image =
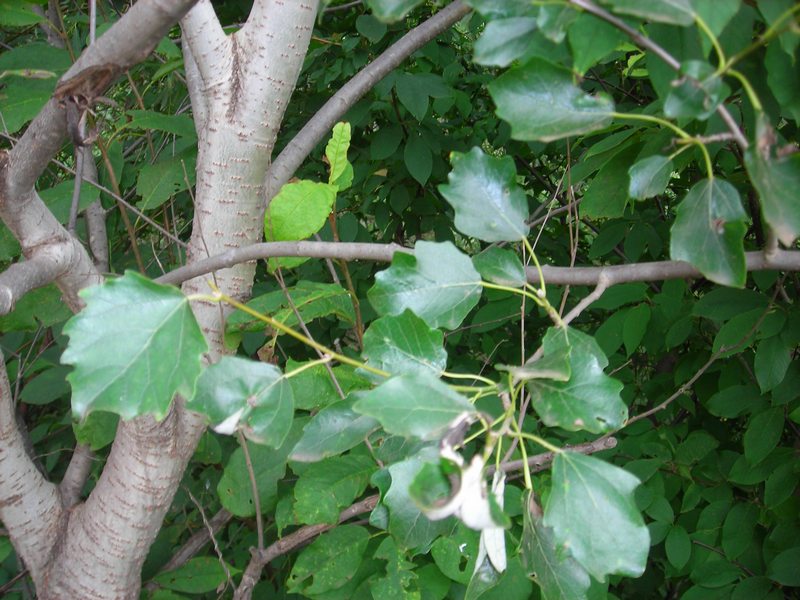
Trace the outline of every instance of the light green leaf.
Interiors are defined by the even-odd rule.
[[[344,173],[346,168],[349,164],[347,154],[351,140],[351,127],[349,123],[345,122],[339,122],[333,127],[332,136],[325,148],[325,154],[330,168],[329,183],[335,185]]]
[[[443,334],[440,330],[431,328],[409,309],[398,315],[388,315],[375,320],[364,333],[362,354],[368,365],[388,372],[395,375],[425,373],[438,377],[446,366],[447,354],[443,347]]]
[[[528,203],[524,192],[516,183],[516,170],[511,156],[499,157],[489,157],[476,146],[468,153],[452,153],[451,160],[453,168],[448,177],[449,184],[439,186],[440,193],[454,207],[456,228],[463,233],[488,242],[505,241],[519,241],[528,235],[529,228],[525,221],[528,216]]]
[[[302,436],[293,449],[290,458],[295,461],[306,462],[312,462],[344,452],[364,441],[371,431],[379,427],[378,421],[370,417],[356,413],[352,407],[353,401],[350,398],[327,406],[314,415],[304,429]]]
[[[523,529],[521,545],[521,552],[527,573],[534,578],[540,589],[542,600],[560,600],[568,598],[572,600],[585,600],[591,583],[589,576],[584,568],[560,548],[555,542],[553,530],[543,524],[541,516],[537,517],[532,515],[530,510],[523,510]]]
[[[744,221],[746,217],[738,192],[730,183],[719,179],[705,179],[694,185],[678,207],[676,218],[671,230],[670,256],[674,260],[684,260],[692,264],[709,280],[725,285],[741,287],[745,284],[746,272],[743,239],[747,229]]]
[[[473,59],[475,63],[483,65],[505,67],[524,54],[531,42],[530,35],[536,28],[536,19],[528,17],[514,17],[503,19],[495,19],[488,22],[480,38],[475,42]]]
[[[215,591],[220,584],[224,582],[228,576],[218,558],[210,556],[194,557],[176,569],[158,574],[154,579],[161,587],[171,590],[193,594],[201,594]],[[230,575],[238,574],[240,570],[227,564]]]
[[[660,0],[656,2],[649,0],[601,0],[603,4],[609,5],[615,13],[632,15],[650,21],[686,26],[691,25],[694,21],[694,13],[689,0]]]
[[[761,149],[754,143],[745,154],[745,164],[749,175],[759,195],[763,216],[775,232],[778,238],[785,246],[790,247],[800,234],[800,205],[797,201],[796,193],[800,186],[800,153],[793,153],[781,158],[774,156],[768,148]],[[768,139],[770,135],[767,124],[759,124],[759,139]]]
[[[361,563],[371,535],[367,529],[354,525],[341,525],[321,535],[298,555],[286,584],[288,592],[301,594],[307,596],[322,593],[341,588],[352,578]]]
[[[611,123],[615,103],[607,96],[590,96],[574,84],[571,72],[541,59],[535,58],[520,67],[510,69],[489,85],[489,91],[497,106],[496,114],[511,125],[513,138],[524,141],[550,141],[589,132],[606,127]]]
[[[415,180],[424,186],[431,174],[433,162],[432,161],[432,154],[430,149],[421,136],[412,136],[405,145],[404,154],[404,162],[409,172]]]
[[[273,365],[237,357],[224,356],[216,363],[207,368],[198,380],[196,394],[187,404],[187,408],[204,415],[219,433],[231,434],[240,430],[249,440],[276,448],[282,444],[291,426],[294,407],[291,387],[281,371]]]
[[[451,329],[458,327],[478,301],[481,293],[480,276],[467,256],[463,254],[450,242],[441,243],[417,241],[413,257],[404,253],[395,253],[390,269],[377,273],[375,283],[368,293],[369,301],[380,315],[399,314],[409,308],[432,327],[445,327]]]
[[[368,0],[368,7],[372,10],[375,17],[381,21],[386,22],[392,22],[400,19],[416,6],[422,2],[422,0]]]
[[[302,240],[316,233],[324,226],[331,211],[336,197],[337,187],[334,185],[303,180],[298,182],[285,184],[277,195],[270,203],[265,215],[265,238],[270,241]]]
[[[428,374],[420,373],[414,375],[402,375],[394,377],[372,390],[354,394],[355,402],[353,407],[356,412],[377,419],[388,433],[428,440],[438,439],[454,419],[464,413],[473,413],[475,409],[467,399],[453,391],[445,384]]]
[[[82,418],[95,409],[116,413],[126,419],[150,413],[159,420],[165,416],[174,395],[179,393],[186,398],[192,398],[196,381],[202,369],[201,357],[208,347],[185,296],[176,288],[157,284],[134,272],[127,272],[125,276],[85,290],[81,294],[87,306],[64,326],[64,332],[70,339],[61,361],[76,368],[68,377],[73,389],[72,404],[73,413]]]
[[[386,537],[375,552],[374,557],[387,561],[385,577],[377,578],[370,581],[370,586],[373,598],[379,598],[383,600],[420,600],[421,596],[417,583],[417,574],[414,570],[416,565],[405,558],[405,552],[398,548],[395,541],[392,537]]]
[[[783,433],[784,423],[784,412],[782,407],[771,407],[754,416],[750,421],[744,435],[743,441],[745,457],[750,465],[756,465],[766,458],[777,446]]]
[[[142,199],[137,203],[137,207],[142,210],[152,210],[159,207],[176,194],[187,189],[195,183],[196,172],[195,165],[197,156],[196,149],[192,148],[177,155],[159,161],[152,165],[148,164],[142,166],[139,172],[136,188]]]
[[[86,445],[93,451],[98,451],[112,443],[115,438],[119,419],[118,415],[109,412],[95,411],[90,414],[83,422],[73,422],[73,430],[77,442]]]
[[[598,433],[619,429],[627,419],[628,411],[620,396],[622,383],[604,374],[602,369],[609,363],[595,340],[590,336],[571,328],[566,329],[550,328],[543,339],[544,359],[551,355],[562,356],[568,352],[571,373],[568,381],[541,379],[531,379],[527,385],[532,397],[533,406],[545,424],[560,427],[570,431],[583,430]]]
[[[18,0],[0,0],[0,25],[8,27],[24,27],[37,24],[45,20],[45,18],[34,11],[34,4],[32,4]]]
[[[636,506],[633,492],[640,483],[638,479],[626,471],[596,458],[567,451],[555,456],[552,469],[553,486],[545,509],[543,524],[553,529],[556,544],[566,550],[596,579],[602,582],[609,573],[637,577],[644,573],[649,549],[650,535]]]
[[[629,189],[628,193],[631,198],[642,200],[663,194],[670,180],[673,167],[672,161],[666,156],[654,155],[638,161],[631,166],[628,171],[630,179]]]
[[[350,454],[350,455],[329,458],[311,465],[301,473],[294,487],[294,515],[300,523],[311,524],[324,523],[335,525],[338,521],[340,511],[349,505],[364,492],[372,473],[377,468],[373,460],[366,456]]]
[[[527,282],[525,269],[516,253],[507,249],[491,246],[479,254],[472,257],[473,264],[484,280],[498,284],[513,287],[523,287]]]

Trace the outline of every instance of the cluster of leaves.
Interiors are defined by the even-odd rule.
[[[227,339],[239,354],[201,369],[205,344],[183,295],[132,273],[86,293],[87,309],[60,331],[67,317],[54,289],[37,290],[0,322],[9,369],[45,469],[57,478],[65,464],[54,449],[69,447],[73,436],[101,452],[112,441],[116,416],[164,415],[178,392],[221,433],[240,432],[248,443],[209,431],[196,452],[186,486],[209,512],[222,506],[239,518],[218,537],[231,576],[244,567],[255,542],[253,484],[272,538],[306,524],[336,524],[341,510],[376,490],[380,501],[365,525],[339,525],[296,554],[276,560],[275,580],[259,583],[260,598],[280,589],[312,598],[394,597],[575,598],[624,597],[779,598],[799,581],[797,428],[800,418],[799,334],[798,281],[773,272],[746,274],[745,251],[762,249],[772,234],[789,247],[799,234],[800,155],[785,146],[797,138],[800,98],[795,5],[789,0],[750,4],[735,0],[605,0],[599,6],[678,60],[681,71],[598,16],[565,3],[536,6],[525,0],[469,0],[476,12],[422,50],[354,107],[326,144],[272,203],[264,225],[267,239],[392,240],[414,247],[414,255],[398,254],[386,271],[363,264],[347,266],[348,289],[332,282],[323,261],[273,260],[259,274],[255,297],[228,320]],[[120,107],[105,114],[100,179],[106,188],[135,196],[139,208],[185,238],[196,152],[192,120],[178,110],[186,93],[176,77],[182,61],[177,46],[165,39],[155,60],[131,73],[149,110],[132,107],[118,90]],[[418,0],[369,0],[372,13],[338,11],[323,15],[286,123],[287,139],[334,89],[433,10]],[[631,264],[646,258],[687,260],[709,280],[619,284],[608,290],[567,329],[555,317],[562,290],[528,285],[533,250],[541,264]],[[493,516],[481,533],[465,526],[468,506],[455,507],[453,481],[467,482],[467,468],[440,452],[464,414],[473,423],[460,454],[498,464],[616,432],[618,447],[602,459],[558,452],[550,472],[525,472],[495,499],[482,476],[471,500],[486,498]],[[0,107],[9,134],[21,130],[45,102],[71,54],[34,42],[0,55],[0,71],[7,79]],[[110,230],[114,269],[134,266],[133,243],[150,273],[181,262],[180,250],[152,231],[132,241],[114,216]],[[154,580],[175,595],[210,593],[228,577],[212,552]],[[150,578],[202,518],[183,489],[144,569]],[[41,181],[41,197],[66,221],[73,181],[56,170]],[[507,552],[505,571],[485,548],[491,529],[501,529]],[[745,153],[733,140],[720,109],[731,111],[751,144]],[[663,411],[624,427],[630,417],[672,397],[683,390]],[[302,320],[321,347],[322,357],[292,332]],[[66,428],[67,367],[70,363],[74,429]],[[20,251],[5,232],[0,240],[3,261],[13,261]],[[71,52],[80,51],[82,24],[69,21]],[[580,200],[579,206],[537,223],[537,216]],[[445,505],[459,518],[427,519]],[[270,274],[280,267],[288,287],[284,293]],[[565,301],[572,305],[589,291],[574,287]],[[82,207],[98,196],[86,185]],[[226,2],[233,23],[242,8]],[[10,543],[0,553],[12,565]],[[541,343],[541,358],[527,361]]]

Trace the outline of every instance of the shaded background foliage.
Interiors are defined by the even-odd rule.
[[[795,359],[800,338],[797,275],[766,271],[750,273],[742,289],[721,287],[703,279],[626,283],[611,287],[572,325],[593,335],[609,360],[608,372],[625,384],[621,395],[634,415],[659,404],[692,379],[690,386],[662,412],[636,422],[618,434],[619,446],[602,456],[643,480],[635,499],[650,529],[651,548],[647,571],[638,579],[611,578],[608,597],[791,598],[800,584],[797,439],[800,432],[800,367]],[[454,230],[452,209],[439,190],[451,171],[450,155],[478,146],[489,155],[511,157],[527,199],[541,264],[619,265],[670,258],[670,232],[679,202],[705,174],[697,148],[676,156],[663,190],[644,202],[629,200],[630,165],[655,153],[673,154],[673,133],[663,128],[619,120],[602,130],[552,142],[512,140],[512,128],[497,116],[487,86],[506,70],[495,66],[542,59],[574,69],[584,90],[613,96],[617,112],[655,112],[671,94],[675,76],[662,61],[636,47],[624,34],[588,14],[558,5],[544,5],[524,39],[487,36],[500,17],[517,17],[513,3],[473,2],[479,9],[417,52],[357,103],[344,118],[353,127],[349,158],[354,168],[352,187],[338,195],[334,213],[318,236],[325,240],[412,244],[419,240],[451,241],[471,255],[486,246]],[[196,147],[176,33],[107,94],[117,105],[97,109],[103,143],[96,155],[102,185],[118,193],[166,230],[185,242],[189,232]],[[96,412],[79,428],[70,419],[62,327],[69,315],[53,286],[29,294],[0,324],[7,366],[34,452],[43,470],[57,480],[76,438],[98,451],[98,473],[117,417]],[[359,530],[341,526],[322,544],[274,560],[256,597],[289,597],[295,592],[318,598],[369,597],[371,585],[393,573],[414,573],[423,598],[462,597],[474,563],[465,565],[458,550],[466,544],[474,560],[478,535],[462,527],[419,544],[432,547],[429,553],[402,554],[381,536],[361,539]],[[226,576],[212,548],[175,574],[157,574],[175,550],[222,507],[238,516],[215,536],[234,573],[246,566],[256,536],[248,473],[235,440],[209,432],[203,438],[142,574],[163,586],[153,597],[212,593]],[[252,447],[269,537],[334,514],[364,494],[374,465],[364,444],[343,457],[309,465],[286,460],[308,417],[339,399],[321,365],[291,380],[298,412],[287,442],[278,449]],[[384,25],[362,5],[322,13],[279,139],[278,151],[340,86],[406,32],[438,9],[427,1],[399,23]],[[536,348],[550,322],[543,311],[507,292],[489,289],[461,326],[444,334],[449,371],[499,376],[492,365],[521,363]],[[63,3],[65,51],[47,46],[38,26],[5,22],[0,72],[42,68],[54,77],[5,76],[0,101],[7,143],[51,95],[56,80],[86,43],[86,19]],[[748,55],[739,64],[783,143],[796,143],[800,98],[797,23]],[[131,212],[133,239],[112,196],[99,194],[108,215],[112,273],[142,266],[151,278],[182,264],[184,249]],[[792,3],[695,2],[693,6],[707,16],[727,56],[743,50]],[[761,250],[769,237],[739,149],[729,138],[711,139],[708,148],[715,173],[738,188],[747,212],[744,249]],[[349,304],[327,298],[299,306],[315,339],[357,357],[359,341]],[[318,356],[300,342],[253,325],[230,335],[240,354],[291,369]],[[641,26],[648,36],[680,60],[708,60],[714,50],[699,28],[651,22]],[[67,149],[39,184],[42,197],[65,223],[72,195],[71,150]],[[332,570],[344,578],[328,592],[313,594],[300,576],[319,567],[314,553],[344,545],[362,550]],[[358,261],[347,265],[365,325],[377,317],[366,296],[381,266]],[[752,141],[759,116],[735,79],[725,79],[727,105]],[[481,597],[529,598],[537,594],[516,557],[498,586]],[[717,115],[697,120],[685,101],[673,116],[691,135],[714,136],[727,130]],[[283,272],[286,285],[332,282],[326,261],[311,260]],[[520,540],[523,523],[520,488],[510,484],[505,493],[511,540]],[[322,182],[327,174],[322,143],[296,176]],[[247,16],[249,3],[217,2],[219,19],[233,27]],[[590,289],[548,287],[550,304],[572,306]],[[346,483],[320,506],[326,471],[340,467]],[[20,569],[10,544],[1,538],[2,578],[8,582]],[[589,433],[546,430],[543,436],[560,445],[590,441]],[[281,290],[261,262],[253,296]],[[334,368],[345,392],[366,385],[348,366]],[[0,254],[5,265],[18,259],[19,249],[3,227]],[[387,464],[409,455],[409,449],[386,443],[375,452]],[[534,489],[547,491],[551,474],[547,471],[534,475]],[[714,352],[732,346],[722,357],[695,378]],[[102,4],[99,15],[108,23],[116,18],[115,8]],[[96,191],[84,184],[82,207],[96,198]],[[594,585],[589,597],[606,597],[604,586]],[[530,418],[524,426],[540,434],[543,428]]]

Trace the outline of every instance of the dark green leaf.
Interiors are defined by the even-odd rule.
[[[530,33],[536,29],[536,18],[514,17],[503,19],[496,19],[489,22],[474,47],[474,62],[481,65],[505,67],[524,54],[530,44]]]
[[[632,308],[627,312],[623,326],[623,342],[625,346],[627,356],[630,356],[639,346],[643,338],[650,320],[651,314],[650,307],[646,304],[641,304]]]
[[[158,574],[153,580],[166,589],[193,594],[200,594],[212,592],[225,581],[228,576],[219,559],[212,556],[203,556],[193,558],[176,569]],[[228,570],[231,575],[236,574],[240,571],[228,564]]]
[[[430,149],[421,136],[412,136],[405,146],[404,155],[405,164],[409,172],[415,180],[424,186],[431,174],[432,168],[432,155]]]
[[[535,8],[529,0],[467,0],[464,2],[486,17],[494,19],[499,18],[526,16],[531,16],[535,14]]]
[[[276,448],[282,444],[292,424],[294,405],[291,386],[278,368],[270,364],[235,357],[225,356],[205,370],[198,380],[196,394],[187,404],[187,408],[205,415],[218,432],[229,434],[239,430],[250,440]]]
[[[342,587],[353,577],[362,561],[370,536],[368,529],[354,525],[341,525],[321,535],[298,555],[287,581],[287,590],[291,593],[299,593],[305,595],[321,594]]]
[[[375,283],[368,293],[369,301],[380,315],[399,314],[409,308],[432,327],[454,328],[459,326],[468,313],[477,303],[481,293],[480,277],[468,257],[463,254],[450,242],[441,243],[417,241],[414,256],[402,253],[395,254],[390,268],[377,274]]]
[[[370,148],[370,156],[372,160],[383,160],[391,156],[398,148],[403,138],[402,130],[398,127],[389,126],[379,129],[372,137]]]
[[[197,138],[194,123],[191,117],[187,114],[166,114],[150,110],[131,110],[126,113],[131,117],[131,120],[126,122],[117,130],[118,132],[124,129],[134,129],[155,130],[173,134],[178,136],[193,139]]]
[[[423,0],[368,0],[368,7],[372,10],[375,17],[384,22],[392,22],[400,19]]]
[[[687,563],[691,556],[692,545],[691,540],[685,528],[680,525],[673,525],[667,535],[665,542],[665,549],[668,560],[678,570],[682,569]]]
[[[366,331],[363,340],[363,356],[369,365],[396,375],[403,374],[413,375],[421,373],[432,374],[438,377],[446,366],[447,354],[443,347],[443,335],[440,330],[432,329],[409,309],[398,315],[388,315],[375,320]]]
[[[397,96],[401,103],[418,121],[422,121],[427,113],[429,105],[429,95],[424,80],[421,76],[407,73],[403,73],[397,77],[395,85]]]
[[[90,414],[83,422],[77,423],[73,423],[73,430],[77,442],[86,445],[93,451],[97,451],[109,445],[114,440],[117,430],[119,418],[116,414],[106,412],[96,411]]]
[[[352,408],[352,401],[348,399],[327,406],[317,413],[305,427],[302,436],[292,451],[291,459],[297,461],[312,462],[341,453],[357,445],[366,439],[367,435],[379,426],[378,420],[356,413]]]
[[[418,373],[414,375],[402,375],[394,377],[371,391],[355,393],[354,411],[377,419],[388,433],[424,439],[436,439],[441,436],[453,420],[464,413],[471,413],[475,410],[467,399],[453,391],[445,384],[425,373]]]
[[[177,155],[160,160],[154,164],[146,164],[140,169],[136,189],[142,200],[136,204],[142,210],[152,210],[159,207],[176,194],[189,188],[195,184],[196,170],[195,165],[197,156],[196,149],[192,148]]]
[[[692,309],[693,315],[720,321],[726,321],[738,315],[757,309],[765,311],[769,303],[769,298],[765,295],[756,291],[747,289],[716,288],[703,295],[694,305]]]
[[[355,23],[356,30],[363,36],[367,38],[370,42],[374,44],[380,41],[386,33],[388,27],[371,15],[363,14],[358,16]]]
[[[673,167],[672,161],[666,156],[654,155],[638,161],[630,167],[628,171],[630,179],[629,192],[630,197],[639,200],[643,200],[655,196],[663,194],[670,180]]]
[[[750,464],[756,465],[769,455],[779,443],[784,428],[784,410],[780,407],[774,407],[766,410],[754,416],[749,423],[744,435],[744,450],[746,458]]]
[[[116,413],[126,419],[148,414],[160,419],[165,416],[174,395],[179,393],[186,398],[192,397],[197,379],[202,369],[201,357],[208,347],[185,296],[176,288],[157,284],[134,272],[127,272],[125,276],[85,290],[81,294],[87,306],[64,326],[64,333],[71,337],[61,361],[76,368],[68,377],[73,389],[72,402],[73,413],[82,418],[95,409]]]
[[[453,167],[448,179],[449,184],[439,186],[439,191],[455,209],[455,226],[463,233],[488,242],[503,241],[519,241],[528,235],[529,227],[525,222],[528,215],[527,199],[524,192],[516,184],[516,172],[513,159],[508,156],[496,158],[488,156],[475,146],[468,154],[454,153],[450,156]]]
[[[754,538],[755,529],[759,515],[759,510],[754,504],[744,503],[736,503],[726,517],[722,530],[722,547],[728,559],[734,560],[740,557],[751,545]]]
[[[581,206],[582,214],[593,217],[618,217],[622,216],[628,203],[628,192],[630,185],[629,166],[639,154],[640,150],[639,146],[628,146],[622,150],[604,165],[587,187]]]
[[[792,350],[778,334],[760,342],[757,348],[754,361],[754,370],[761,392],[765,393],[772,390],[782,382],[792,360]]]
[[[574,84],[572,74],[567,70],[540,59],[533,59],[521,67],[510,69],[489,85],[489,91],[497,106],[497,115],[511,125],[513,138],[524,141],[550,141],[589,132],[606,127],[611,123],[614,104],[612,100],[605,96],[594,97],[587,94]]]
[[[792,496],[797,486],[798,480],[798,476],[795,472],[796,465],[792,463],[788,463],[778,467],[769,477],[765,484],[764,501],[767,507],[773,508],[778,506]]]
[[[670,255],[673,260],[685,260],[698,269],[707,279],[725,285],[741,287],[745,284],[746,270],[743,243],[746,227],[744,221],[746,217],[737,190],[728,182],[718,179],[705,179],[694,185],[678,207],[676,219],[671,231]]]
[[[567,451],[556,455],[552,469],[553,487],[547,502],[543,524],[553,529],[557,546],[565,549],[595,578],[603,582],[608,574],[620,574],[635,577],[640,576],[644,571],[648,553],[650,536],[634,501],[633,492],[639,484],[639,480],[627,472],[596,458]]]
[[[770,562],[767,569],[767,576],[774,581],[786,586],[800,586],[800,571],[797,567],[800,562],[800,546],[796,546],[779,554],[774,558]]]
[[[685,61],[681,66],[681,77],[675,81],[665,101],[664,112],[669,118],[684,119],[696,119],[705,120],[709,118],[724,99],[730,94],[730,90],[723,82],[721,78],[710,64],[702,61]]]
[[[545,358],[552,354],[561,355],[568,350],[571,376],[568,381],[537,379],[529,381],[527,385],[531,393],[533,406],[545,424],[573,431],[585,430],[595,433],[602,433],[620,428],[627,418],[627,408],[619,396],[623,386],[620,382],[604,374],[603,369],[607,364],[607,360],[594,338],[571,328],[564,330],[550,327],[543,341]]]
[[[377,468],[373,460],[368,457],[350,454],[346,456],[332,457],[311,465],[301,473],[294,487],[294,514],[298,522],[309,524],[325,523],[335,525],[338,521],[340,511],[351,504],[359,496],[363,493],[369,481],[370,476]]]
[[[501,285],[512,287],[524,287],[527,281],[525,269],[518,255],[510,250],[493,246],[472,257],[473,264],[484,280]]]
[[[573,68],[582,75],[628,39],[623,32],[595,16],[582,11],[571,24],[567,31],[568,40],[572,53],[574,63]]]
[[[615,13],[632,15],[650,21],[687,26],[692,24],[694,20],[694,13],[689,0],[662,0],[655,2],[648,0],[601,0],[603,4],[609,5]]]

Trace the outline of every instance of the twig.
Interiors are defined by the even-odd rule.
[[[264,539],[263,518],[261,512],[260,499],[258,487],[254,470],[246,439],[240,430],[238,433],[238,440],[244,454],[245,462],[251,485],[251,491],[253,499],[256,520],[258,549],[262,550],[264,546]]]

